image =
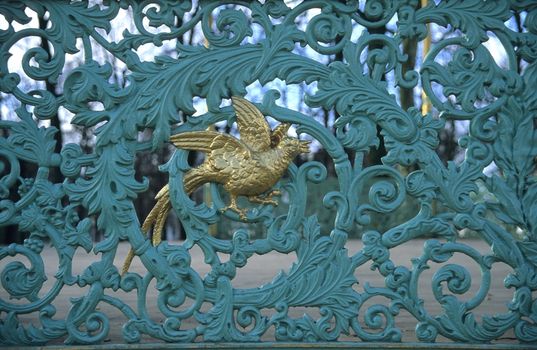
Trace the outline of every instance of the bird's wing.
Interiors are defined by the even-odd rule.
[[[209,153],[214,150],[220,149],[224,149],[229,152],[246,153],[249,157],[249,150],[241,141],[229,135],[224,134],[212,131],[193,131],[189,132],[185,132],[174,135],[170,137],[170,140],[176,147],[187,150],[194,150]]]
[[[233,106],[236,113],[238,129],[240,133],[241,141],[247,145],[251,149],[257,152],[265,151],[270,149],[271,141],[271,130],[263,114],[252,104],[248,101],[240,97],[232,97]]]
[[[272,148],[277,146],[286,135],[288,130],[290,126],[291,125],[287,123],[284,123],[280,124],[272,131],[271,136],[271,146]]]

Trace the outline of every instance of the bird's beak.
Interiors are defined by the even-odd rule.
[[[300,149],[301,153],[309,153],[310,151],[309,147],[311,143],[311,141],[302,141],[301,139],[300,144]]]

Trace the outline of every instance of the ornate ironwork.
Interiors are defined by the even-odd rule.
[[[102,302],[120,310],[128,320],[122,328],[125,342],[138,342],[143,334],[170,342],[213,341],[256,341],[273,326],[276,340],[305,341],[332,341],[346,333],[366,341],[401,341],[401,330],[393,323],[402,308],[415,317],[417,339],[432,343],[439,335],[461,342],[489,342],[512,330],[520,342],[537,342],[537,182],[535,178],[537,95],[537,6],[531,1],[433,1],[421,8],[418,1],[305,1],[288,7],[283,1],[202,1],[194,10],[188,1],[110,1],[90,7],[87,2],[15,1],[0,3],[0,12],[8,23],[0,30],[0,90],[18,99],[17,120],[1,120],[0,146],[0,226],[15,225],[29,236],[24,243],[0,247],[0,257],[26,257],[30,266],[14,260],[3,267],[0,278],[6,294],[25,303],[0,300],[0,336],[4,344],[41,344],[62,337],[69,343],[91,344],[104,340],[110,328],[107,314],[96,306]],[[311,161],[288,169],[289,180],[281,189],[289,194],[290,208],[286,216],[273,217],[272,206],[263,204],[245,216],[249,222],[262,221],[266,226],[266,238],[252,239],[241,229],[228,241],[209,236],[207,226],[220,220],[239,220],[238,213],[218,211],[226,205],[213,184],[213,205],[194,203],[183,186],[183,176],[188,173],[187,151],[178,150],[164,167],[169,174],[169,199],[188,235],[184,244],[151,244],[140,227],[133,201],[148,185],[135,179],[134,162],[138,151],[161,148],[171,134],[200,132],[216,122],[235,119],[232,107],[221,107],[222,99],[245,95],[245,87],[256,81],[265,84],[279,78],[289,84],[317,82],[315,92],[306,97],[308,105],[338,112],[335,135],[304,113],[279,106],[277,93],[270,90],[255,108],[281,122],[298,125],[297,130],[317,141],[332,156],[340,189],[325,194],[324,205],[337,208],[337,217],[329,235],[321,235],[316,217],[305,217],[306,183],[320,183],[326,178],[326,165]],[[297,254],[297,263],[271,283],[252,290],[232,287],[237,268],[245,265],[251,256],[272,251]],[[356,223],[366,225],[372,212],[391,214],[409,197],[419,200],[420,210],[413,218],[385,232],[369,231],[363,234],[364,249],[350,256],[345,247],[349,231]],[[447,263],[432,277],[434,296],[444,309],[440,315],[429,314],[421,299],[418,284],[427,264],[448,262],[455,252],[466,255],[482,268],[478,292],[467,300],[459,297],[470,289],[471,279],[465,266]],[[55,115],[60,107],[74,113],[72,124],[88,127],[99,125],[95,151],[87,155],[78,144],[67,144],[56,154],[55,127],[38,125]],[[44,88],[25,91],[19,75],[8,67],[9,51],[21,40],[33,36],[45,39],[52,46],[51,57],[39,46],[26,51],[21,64],[26,76],[37,82],[57,83],[61,74],[66,76],[57,96]],[[503,282],[514,297],[503,313],[476,319],[472,310],[486,302],[491,270],[499,262],[514,269]],[[401,48],[403,40],[424,40],[430,23],[453,28],[450,37],[433,45],[419,71],[402,69],[407,59]],[[469,121],[469,133],[459,141],[466,150],[464,161],[444,164],[435,151],[439,143],[438,131],[451,119]],[[200,23],[208,47],[177,44],[177,58],[158,56],[152,61],[141,61],[135,50],[144,44],[176,39]],[[383,78],[390,73],[398,87],[412,88],[420,84],[440,119],[414,108],[402,109]],[[113,262],[119,240],[128,240],[148,271],[144,277],[132,272],[121,276]],[[434,233],[410,268],[398,265],[391,259],[391,249],[411,240]],[[110,83],[111,66],[97,62],[91,52],[96,44],[127,65],[130,72],[126,86]],[[40,254],[46,240],[56,248],[60,265],[53,288],[43,292],[44,264]],[[53,301],[65,286],[87,286],[86,293],[75,299],[65,320],[55,317]],[[136,31],[126,31],[119,41],[110,41],[104,34],[121,9],[131,9]],[[352,289],[357,282],[356,268],[370,262],[386,282],[382,287],[365,286],[362,292]],[[362,168],[362,157],[378,144],[377,127],[381,128],[387,152],[384,164]],[[73,256],[78,246],[99,253],[98,260],[79,274],[72,274]],[[158,307],[165,319],[162,323],[148,317],[144,298],[153,279],[159,290]],[[485,256],[457,237],[457,230],[471,229],[492,247]],[[200,246],[212,271],[203,278],[190,266],[189,248]],[[500,67],[483,44],[493,32],[507,53],[507,67]],[[339,55],[344,59],[329,65],[298,54],[296,46],[305,46],[322,56]],[[26,7],[49,19],[49,27],[31,28],[13,24],[27,24]],[[318,307],[321,317],[290,318],[287,310],[297,306]],[[118,289],[137,294],[140,301],[135,309],[109,293]],[[82,49],[86,60],[68,72],[64,66],[66,55]],[[525,14],[524,30],[514,31],[504,24],[523,9]],[[370,33],[397,17],[397,30],[393,36]],[[92,217],[106,238],[94,246],[89,236]],[[41,325],[28,326],[20,321],[20,315],[39,311]],[[206,98],[208,112],[194,118],[193,98]],[[20,162],[36,164],[34,177],[21,177]],[[376,295],[389,299],[389,305],[363,306]],[[67,179],[61,183],[51,182],[49,173],[58,168]],[[507,225],[515,225],[524,232],[522,241],[508,232]],[[138,132],[153,129],[151,142],[138,141]],[[384,323],[374,334],[357,322],[360,313],[372,329]],[[185,329],[181,321],[194,316],[199,326]],[[455,48],[448,62],[437,59],[446,48]],[[475,197],[480,182],[493,197]],[[493,162],[499,169],[497,175],[487,175],[482,171]],[[354,24],[366,29],[357,39],[351,36]],[[310,12],[308,25],[300,26],[296,18]],[[252,43],[252,22],[263,32]],[[447,209],[441,214],[435,214],[432,203],[438,203]],[[90,102],[102,102],[103,110],[92,109]],[[80,217],[79,208],[86,208],[89,218]],[[217,253],[229,254],[229,261],[222,261]],[[200,309],[203,302],[212,304],[209,310]]]

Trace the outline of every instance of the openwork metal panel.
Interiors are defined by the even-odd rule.
[[[1,259],[15,258],[1,270],[0,337],[3,344],[42,344],[58,339],[80,344],[101,343],[111,329],[107,310],[119,309],[125,317],[122,334],[125,342],[138,342],[143,335],[169,342],[255,342],[270,329],[277,341],[334,341],[346,334],[360,341],[401,341],[401,331],[394,323],[402,309],[415,318],[417,340],[433,343],[440,335],[459,342],[490,342],[511,331],[520,342],[537,342],[537,183],[535,178],[537,95],[537,5],[532,1],[431,1],[423,6],[417,1],[308,1],[292,3],[268,1],[204,1],[194,5],[186,1],[111,1],[91,6],[86,2],[41,1],[1,2],[0,11],[7,23],[0,31],[0,90],[18,101],[17,119],[0,121],[0,226],[14,227],[28,237],[23,243],[0,247]],[[255,111],[293,126],[329,154],[337,175],[338,188],[323,195],[324,206],[338,210],[330,232],[321,232],[316,216],[305,216],[307,189],[325,181],[328,165],[313,161],[289,165],[282,180],[273,185],[290,199],[287,213],[277,216],[272,202],[254,204],[255,211],[221,210],[230,204],[214,178],[211,203],[197,203],[189,197],[183,182],[189,170],[188,149],[179,147],[161,169],[169,174],[169,200],[187,235],[182,245],[163,242],[153,247],[137,216],[133,199],[144,195],[149,179],[140,179],[133,167],[138,153],[163,148],[172,135],[203,133],[218,121],[236,122],[238,112],[222,101],[246,95],[246,88],[257,81],[262,87],[278,79],[288,84],[310,84],[305,101],[310,108],[321,107],[337,115],[334,134],[304,111],[283,107],[276,90],[267,90],[262,100],[250,100]],[[270,283],[251,289],[234,288],[234,277],[252,256],[272,252],[296,253],[296,262]],[[389,216],[409,198],[420,203],[413,217],[385,231],[368,230],[362,234],[363,250],[350,253],[346,248],[350,230],[370,224],[372,212]],[[62,109],[74,114],[70,124],[97,128],[95,149],[89,154],[74,142],[56,146],[56,129],[44,123]],[[503,282],[513,297],[501,313],[475,318],[473,309],[486,304],[492,269],[500,262],[513,269]],[[450,120],[467,121],[468,132],[458,143],[467,150],[462,161],[444,163],[437,154],[440,132]],[[426,40],[431,24],[452,30],[445,39],[434,44],[417,70],[405,68],[404,42]],[[204,35],[205,46],[178,42],[174,54],[141,60],[137,48],[178,39],[197,25]],[[209,226],[224,220],[262,224],[265,236],[255,239],[239,228],[229,240],[209,235]],[[123,275],[114,260],[119,243],[127,240],[148,271],[144,276],[130,271]],[[424,271],[433,263],[443,264],[430,281],[442,312],[431,314],[421,299],[419,284]],[[431,237],[409,267],[393,262],[392,249],[419,237]],[[393,91],[421,87],[431,107],[427,114],[416,108],[402,108]],[[24,53],[21,72],[10,70],[8,60],[18,42],[30,36],[47,40],[49,49],[37,45]],[[43,291],[45,263],[40,254],[48,241],[56,250],[60,265],[51,288]],[[113,82],[111,65],[95,60],[95,45],[128,68],[126,85]],[[119,12],[127,8],[133,15],[132,29],[113,42],[106,34]],[[57,318],[53,302],[69,286],[81,287],[66,316]],[[78,274],[72,273],[76,248],[95,252],[95,262]],[[191,267],[191,247],[199,246],[212,270],[204,277]],[[481,268],[481,280],[471,280],[466,266],[449,262],[455,253],[465,255]],[[382,165],[364,166],[363,158],[378,145],[382,136],[387,152]],[[484,44],[493,34],[506,52],[506,65],[499,65]],[[355,270],[370,265],[383,277],[384,285],[369,286]],[[457,235],[467,229],[491,247],[484,255]],[[158,288],[159,320],[147,316],[147,289]],[[48,25],[38,28],[27,25],[26,7],[47,18]],[[291,317],[288,309],[305,306],[317,309],[320,316]],[[114,295],[116,289],[136,294],[139,302],[133,307]],[[76,66],[65,67],[66,56],[82,50],[85,59]],[[505,24],[523,9],[525,15],[520,32]],[[105,238],[94,245],[89,234],[93,219]],[[195,97],[206,99],[207,112],[193,117]],[[397,26],[393,35],[374,34],[389,22]],[[39,324],[27,325],[23,315],[39,312]],[[42,85],[29,90],[23,86],[20,74]],[[36,165],[34,174],[21,175],[21,163]],[[55,184],[50,173],[60,171],[66,180]],[[364,306],[374,297],[381,297],[386,303]],[[194,317],[198,326],[185,327],[183,320]],[[55,95],[42,82],[60,85]],[[447,61],[438,58],[448,49],[453,53]],[[152,129],[149,141],[138,135]],[[358,37],[351,34],[357,26],[364,29]],[[478,285],[477,291],[468,297],[469,286]],[[300,54],[305,49],[323,60]],[[515,227],[522,237],[510,233]]]

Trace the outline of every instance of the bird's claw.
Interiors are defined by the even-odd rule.
[[[271,198],[267,198],[263,200],[264,205],[265,204],[269,204],[275,206],[279,205],[277,204],[279,203],[275,200]]]
[[[270,195],[266,197],[254,196],[248,197],[249,201],[253,203],[264,204],[268,204],[276,206],[278,205],[278,202],[276,200],[272,199],[272,194],[273,196],[272,192]]]
[[[230,210],[238,214],[241,221],[247,221],[246,210],[238,208],[237,206],[229,205],[218,210],[222,213],[224,213],[226,210]]]

